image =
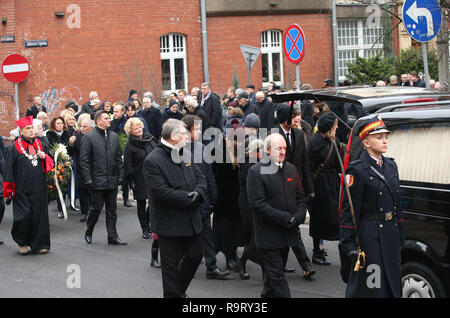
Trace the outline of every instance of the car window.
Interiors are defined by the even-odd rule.
[[[436,183],[441,184],[450,184],[450,148],[447,143],[450,139],[450,123],[429,124],[411,124],[394,127],[390,127],[391,132],[388,142],[388,151],[385,156],[394,158],[398,166],[400,180],[404,181]]]

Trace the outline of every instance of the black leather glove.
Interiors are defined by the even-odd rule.
[[[307,200],[310,201],[315,198],[315,193],[313,192],[314,193],[309,193],[307,196]]]
[[[10,195],[5,201],[5,203],[8,207],[10,205],[13,197],[13,195]]]
[[[200,198],[201,198],[199,193],[197,191],[193,191],[188,194],[189,199],[190,197],[191,199],[191,204],[194,205],[200,203]]]
[[[355,264],[357,260],[358,256],[358,252],[355,250],[351,250],[351,251],[347,253],[347,257],[351,263],[351,264]]]
[[[288,229],[293,228],[296,226],[298,226],[298,224],[296,218],[293,216],[292,216],[287,226]]]

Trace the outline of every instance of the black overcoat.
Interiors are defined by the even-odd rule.
[[[134,200],[147,200],[148,192],[145,180],[143,176],[143,163],[148,154],[156,148],[157,142],[153,136],[147,133],[144,133],[141,140],[131,134],[124,149],[124,175],[128,182],[135,181]]]
[[[345,297],[363,297],[367,298],[382,297],[401,297],[401,247],[404,243],[404,235],[402,210],[400,206],[399,183],[398,169],[395,161],[389,158],[382,157],[384,163],[381,169],[365,150],[358,160],[352,162],[346,171],[351,196],[358,228],[358,235],[362,251],[366,253],[366,267],[358,272],[351,271]],[[342,213],[340,217],[340,241],[344,254],[356,249],[355,236],[355,230],[349,206],[347,195],[345,193],[344,197]],[[367,283],[369,279],[372,283],[376,283],[374,271],[377,266],[380,270],[379,275],[379,288],[369,288]],[[385,178],[393,192],[392,198],[387,187],[380,177],[369,167],[374,166]],[[397,213],[391,220],[386,220],[384,216],[388,211]],[[380,219],[370,220],[370,216],[378,216]]]
[[[278,249],[298,245],[298,241],[297,226],[288,227],[290,219],[294,216],[300,225],[304,222],[306,215],[306,200],[301,182],[296,167],[288,162],[284,162],[282,169],[276,169],[274,173],[266,173],[261,168],[276,168],[267,163],[258,162],[249,169],[247,180],[247,193],[250,209],[252,209],[255,238],[256,246],[261,249]]]
[[[280,133],[285,139],[287,145],[286,156],[286,161],[290,162],[296,167],[300,177],[305,194],[309,194],[314,192],[313,180],[312,179],[312,174],[309,161],[306,152],[306,146],[305,141],[304,132],[296,128],[291,128],[291,137],[292,143],[290,147],[286,136],[282,128],[278,125],[275,127],[278,128]]]
[[[150,202],[150,222],[152,226],[152,231],[161,236],[166,236],[177,237],[198,235],[202,230],[202,223],[199,209],[200,201],[196,204],[192,204],[191,199],[188,194],[193,191],[197,191],[202,198],[202,202],[207,196],[207,186],[205,178],[195,163],[175,163],[172,159],[172,149],[165,145],[159,142],[157,148],[148,155],[144,161],[143,168],[143,172],[149,194]]]
[[[340,177],[339,178],[340,167],[337,154],[330,140],[324,138],[317,132],[311,137],[307,152],[308,159],[313,176],[315,193],[315,197],[312,201],[310,215],[310,236],[317,237],[327,240],[339,240],[339,228],[338,219],[339,209]],[[325,161],[331,148],[331,155],[321,170],[318,169]],[[339,143],[336,137],[335,141],[340,149]],[[314,174],[319,170],[318,174]]]
[[[80,168],[79,173],[81,177],[81,182],[87,185],[90,184],[92,190],[109,190],[116,189],[123,182],[123,172],[122,151],[120,147],[117,134],[109,130],[105,131],[97,127],[82,138],[80,154]]]

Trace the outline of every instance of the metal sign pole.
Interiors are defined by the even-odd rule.
[[[14,83],[15,91],[15,106],[16,120],[19,120],[19,113],[18,96],[18,83]]]
[[[300,81],[300,63],[297,63],[296,66],[296,75],[297,89],[299,92],[301,84]]]
[[[426,88],[430,88],[430,81],[428,65],[427,56],[426,42],[422,42],[422,49],[424,65],[425,76]]]

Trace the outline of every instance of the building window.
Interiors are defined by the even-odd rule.
[[[346,79],[345,75],[348,69],[347,64],[349,62],[351,63],[355,61],[357,56],[364,58],[375,56],[377,54],[383,54],[383,41],[382,34],[383,30],[381,25],[377,27],[370,26],[366,24],[366,20],[342,20],[338,22],[338,68],[339,80],[344,80]]]
[[[262,69],[262,79],[263,87],[268,85],[270,82],[274,82],[278,85],[282,85],[283,80],[282,41],[282,32],[277,30],[268,30],[261,33],[261,47]]]
[[[186,53],[186,36],[179,34],[166,34],[160,37],[161,70],[162,76],[162,88],[165,95],[171,92],[177,91],[181,89],[187,89],[187,76]]]

